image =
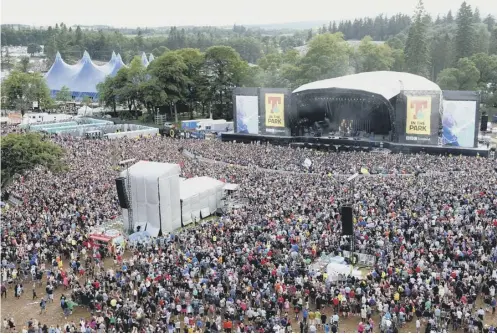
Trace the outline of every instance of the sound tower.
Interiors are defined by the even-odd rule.
[[[488,119],[489,118],[488,115],[482,115],[481,118],[480,131],[487,131]]]
[[[352,207],[350,206],[343,206],[341,210],[342,212],[341,216],[342,224],[342,235],[347,236],[352,236],[353,234],[353,218]]]
[[[126,190],[125,178],[124,177],[120,177],[115,179],[119,202],[120,206],[124,209],[128,209],[129,207],[129,202]]]

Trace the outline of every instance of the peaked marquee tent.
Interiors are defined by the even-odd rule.
[[[85,51],[82,58],[74,65],[67,64],[62,58],[59,52],[57,52],[54,63],[50,69],[45,75],[46,82],[51,91],[51,95],[54,96],[65,86],[69,88],[74,99],[81,100],[84,96],[88,96],[94,99],[98,99],[97,85],[105,80],[107,76],[115,76],[121,68],[126,67],[120,55],[113,52],[110,61],[103,65],[98,65],[94,64],[88,52]]]

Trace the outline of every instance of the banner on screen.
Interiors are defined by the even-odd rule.
[[[239,133],[258,134],[259,130],[259,114],[258,109],[259,109],[257,96],[245,96],[238,95],[236,98],[236,132]]]
[[[477,102],[475,101],[443,101],[442,131],[443,144],[445,145],[461,147],[474,147],[475,139],[475,130]]]
[[[266,127],[285,127],[284,110],[284,94],[280,94],[266,93],[265,96],[265,123]]]
[[[431,133],[430,123],[431,119],[431,96],[408,96],[407,99],[406,131],[406,134],[417,135],[430,135]]]

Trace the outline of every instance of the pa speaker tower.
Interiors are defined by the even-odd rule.
[[[489,118],[488,115],[482,115],[481,118],[480,131],[487,131],[488,121]]]
[[[352,207],[350,206],[343,206],[342,209],[341,219],[342,223],[342,235],[351,236],[353,235],[353,218]]]
[[[129,207],[129,202],[128,197],[126,191],[125,183],[125,179],[124,177],[120,177],[115,179],[119,202],[120,206],[124,209],[128,209]]]

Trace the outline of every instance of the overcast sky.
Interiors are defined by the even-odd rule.
[[[68,25],[108,25],[116,27],[145,27],[195,25],[212,25],[217,26],[239,24],[263,24],[346,19],[365,16],[374,16],[379,13],[392,14],[399,12],[411,14],[415,7],[417,0],[276,0],[156,0],[134,1],[100,0],[1,0],[1,16],[2,24],[12,24],[16,23],[39,26],[46,26],[62,22]],[[425,7],[430,14],[445,13],[450,9],[456,10],[462,1],[454,0],[425,0]],[[497,14],[497,0],[468,0],[472,7],[478,6],[483,16],[489,13]]]

